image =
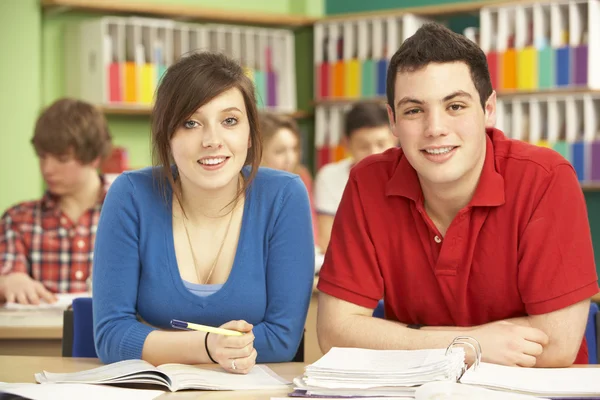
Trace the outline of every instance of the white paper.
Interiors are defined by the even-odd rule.
[[[57,301],[53,303],[48,303],[44,301],[40,301],[39,305],[11,303],[5,303],[2,309],[20,311],[27,311],[48,310],[52,309],[61,310],[66,310],[72,303],[75,298],[84,297],[90,297],[89,293],[85,292],[80,293],[56,294]]]
[[[432,382],[421,386],[415,391],[415,400],[503,400],[532,400],[541,398],[522,394],[502,392],[451,382]]]
[[[149,400],[154,399],[163,394],[165,392],[158,390],[135,389],[96,385],[76,384],[43,384],[45,385],[22,383],[15,383],[13,384],[0,384],[0,390],[9,393],[18,395],[35,400],[75,399],[96,400]]]
[[[554,397],[585,396],[598,395],[600,391],[600,368],[531,368],[511,367],[485,363],[481,363],[477,369],[469,369],[460,380],[462,384],[469,384],[496,389],[514,391],[541,396]]]

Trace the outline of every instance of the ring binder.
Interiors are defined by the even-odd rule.
[[[453,340],[446,349],[445,353],[446,357],[453,347],[461,345],[470,347],[473,351],[475,355],[475,360],[473,364],[473,370],[476,370],[479,366],[481,362],[482,350],[479,342],[475,338],[467,336],[457,336]],[[469,367],[467,363],[465,362],[463,367],[456,381],[460,381],[460,380]]]

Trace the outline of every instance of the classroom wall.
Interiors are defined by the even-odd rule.
[[[41,182],[34,152],[29,142],[34,128],[34,121],[40,105],[41,21],[38,0],[1,0],[0,5],[0,48],[3,54],[0,66],[0,121],[2,121],[2,130],[0,134],[0,211],[17,201],[38,196]]]
[[[482,0],[406,0],[399,1],[397,0],[384,0],[370,1],[372,2],[361,0],[325,0],[325,14],[327,15],[371,11],[390,9],[394,9],[410,7],[419,7],[444,4],[459,3],[467,3],[478,2]]]
[[[0,211],[15,203],[38,197],[43,193],[43,183],[38,170],[37,160],[29,143],[33,130],[34,122],[42,107],[65,95],[63,34],[66,23],[96,17],[100,14],[68,13],[42,14],[38,0],[0,0],[0,49],[12,56],[0,64],[0,114],[5,130],[0,137],[0,188]],[[324,0],[258,0],[250,2],[246,0],[230,0],[216,4],[211,0],[122,0],[120,2],[193,5],[237,11],[244,10],[258,12],[287,13],[315,16],[323,16]],[[134,168],[150,165],[149,116],[109,116],[109,125],[116,145],[125,146],[129,151],[130,165]],[[301,46],[312,46],[312,33],[307,27],[298,31]],[[298,104],[307,106],[313,92],[302,87]],[[302,78],[312,83],[312,67]],[[303,66],[305,60],[298,60],[298,65]],[[310,128],[310,121],[301,123]],[[15,174],[15,165],[19,165],[18,174]],[[16,31],[19,36],[15,38]]]

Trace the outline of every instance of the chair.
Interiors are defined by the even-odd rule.
[[[97,358],[97,355],[94,343],[92,305],[92,299],[87,297],[73,299],[72,309],[65,310],[63,316],[63,330],[62,353],[62,357],[90,357]],[[304,331],[297,351],[291,362],[304,362]]]
[[[73,299],[72,308],[64,311],[62,352],[63,357],[86,357],[97,358],[94,340],[93,328],[92,297],[82,297]]]
[[[379,301],[377,306],[374,310],[372,316],[375,317],[380,318],[384,318],[384,303],[383,299]]]
[[[591,301],[589,313],[587,325],[586,325],[585,336],[588,348],[588,364],[598,364],[600,356],[598,345],[600,334],[598,327],[600,319],[600,309],[597,303]]]

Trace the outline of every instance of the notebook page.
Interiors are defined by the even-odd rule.
[[[90,297],[90,295],[87,291],[82,293],[72,293],[56,294],[57,301],[53,303],[48,303],[42,300],[39,305],[28,304],[10,303],[6,303],[0,308],[8,310],[23,311],[51,310],[66,310],[72,303],[75,298],[84,297]]]
[[[134,389],[106,386],[79,384],[52,384],[42,385],[34,384],[18,383],[16,384],[0,384],[0,391],[17,395],[34,400],[77,399],[94,400],[149,400],[157,398],[165,392],[157,390]]]
[[[550,397],[558,397],[566,395],[592,395],[600,393],[600,368],[532,368],[510,367],[485,363],[481,363],[477,369],[469,369],[460,380],[462,384],[469,384],[498,389],[510,390]]]
[[[179,390],[190,388],[213,390],[250,390],[259,389],[263,390],[272,389],[287,389],[290,382],[275,374],[271,369],[264,365],[255,365],[249,373],[245,375],[229,373],[223,370],[219,370],[205,369],[197,366],[178,364],[165,364],[158,367],[158,369],[169,375],[173,381],[173,390]]]
[[[429,382],[417,388],[414,394],[415,400],[504,400],[544,400],[541,398],[523,394],[511,393],[500,391],[496,391],[478,387],[451,382]]]
[[[79,383],[102,383],[117,380],[122,380],[122,377],[140,374],[148,375],[150,372],[154,375],[161,373],[155,367],[143,360],[126,360],[120,362],[104,365],[100,367],[73,373],[54,373],[45,371],[35,374],[35,378],[37,383],[56,383],[60,382]],[[161,378],[162,382],[165,379]]]
[[[345,371],[388,373],[388,372],[397,373],[409,369],[422,367],[445,359],[445,349],[419,350],[375,350],[356,348],[333,348],[317,361],[305,369],[310,370],[329,369],[339,371]]]

